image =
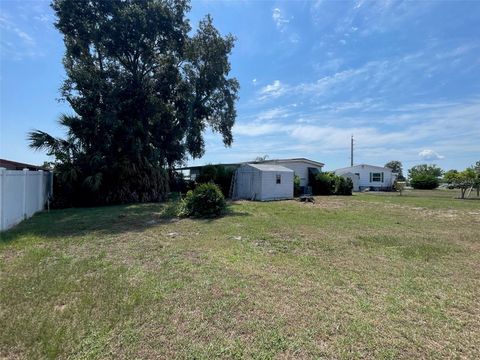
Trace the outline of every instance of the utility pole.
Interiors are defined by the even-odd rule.
[[[353,152],[354,142],[354,138],[352,134],[351,139],[351,167],[353,167]]]

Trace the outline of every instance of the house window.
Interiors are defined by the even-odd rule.
[[[354,174],[358,176],[358,179],[360,179],[360,173],[356,173]]]
[[[370,182],[383,182],[384,178],[384,173],[382,172],[380,173],[370,173]]]
[[[278,174],[276,176],[276,184],[281,184],[281,176],[282,175]]]

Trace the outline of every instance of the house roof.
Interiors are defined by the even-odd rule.
[[[273,163],[278,164],[290,162],[305,162],[313,166],[318,167],[323,167],[324,163],[319,162],[312,160],[304,158],[291,158],[289,159],[274,159],[259,161],[249,161],[236,163],[220,164],[213,164],[216,165],[220,165],[228,167],[236,167],[240,166],[244,164],[268,164]],[[174,170],[189,170],[202,168],[207,165],[198,165],[200,166],[194,166],[177,168]]]
[[[353,166],[341,168],[334,170],[334,172],[350,171],[351,170],[357,168],[362,168],[366,167],[384,171],[392,171],[392,169],[390,168],[372,165],[364,164],[359,164]]]
[[[263,164],[251,163],[247,163],[249,164],[245,164],[245,166],[249,166],[257,169],[263,171],[283,172],[292,172],[294,171],[283,166],[274,164]]]
[[[317,167],[322,167],[326,164],[323,163],[308,159],[304,158],[292,158],[290,159],[275,159],[262,161],[262,163],[272,163],[270,162],[277,163],[297,162],[305,162]]]
[[[27,169],[35,171],[40,170],[50,171],[50,169],[40,166],[28,164],[4,159],[0,159],[0,167],[5,168],[8,170],[20,170]]]

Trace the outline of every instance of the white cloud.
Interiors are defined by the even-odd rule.
[[[246,139],[268,135],[254,146],[266,153],[263,144],[263,139],[274,139],[278,143],[277,147],[283,151],[290,148],[297,156],[312,154],[342,153],[348,150],[350,136],[354,134],[359,158],[370,159],[383,159],[386,155],[414,164],[420,161],[438,160],[446,158],[442,154],[448,153],[450,161],[480,152],[480,148],[477,140],[480,135],[480,129],[477,115],[480,111],[480,99],[454,103],[443,102],[427,104],[412,104],[401,111],[389,112],[389,106],[367,98],[363,100],[324,105],[306,110],[286,106],[275,108],[262,112],[250,122],[241,122],[235,126],[234,135],[241,135]],[[347,116],[344,112],[353,109],[360,109],[364,107],[370,107],[369,113],[356,112]],[[436,151],[420,147],[428,142]]]
[[[43,56],[44,54],[39,48],[34,38],[26,31],[22,29],[20,25],[13,21],[10,17],[3,13],[0,17],[0,31],[2,34],[2,40],[0,44],[0,52],[3,56],[7,56],[10,58],[19,60],[28,57],[32,57]]]
[[[259,96],[260,100],[264,100],[272,98],[276,98],[282,95],[286,92],[287,88],[285,85],[280,82],[280,80],[274,80],[274,82],[261,88],[259,92]]]
[[[321,95],[329,91],[338,84],[343,83],[350,81],[359,75],[364,74],[368,69],[369,65],[367,63],[367,66],[356,69],[351,69],[338,72],[332,75],[326,76],[319,79],[315,82],[307,83],[303,83],[295,87],[294,86],[294,91],[300,93],[312,93],[316,95],[316,96]],[[349,88],[345,87],[344,90]]]
[[[278,8],[274,8],[272,14],[272,18],[276,26],[279,31],[284,32],[286,29],[286,25],[290,23],[290,20],[285,17],[282,13],[282,11]]]
[[[269,120],[274,119],[285,118],[290,113],[284,108],[278,107],[272,109],[261,112],[257,117],[258,120]]]
[[[252,83],[255,87],[257,84],[257,79],[255,78],[252,80]]]
[[[4,30],[5,31],[15,34],[16,36],[22,40],[22,42],[30,45],[34,45],[35,43],[34,39],[28,34],[17,26],[16,24],[4,17],[0,17],[0,28]]]
[[[423,160],[430,161],[435,160],[439,160],[444,158],[444,156],[440,155],[436,152],[430,149],[424,149],[418,153],[418,156]]]
[[[281,9],[277,8],[274,8],[272,14],[272,18],[274,22],[276,27],[285,37],[289,42],[294,44],[300,42],[300,36],[294,31],[292,31],[290,24],[291,20],[284,15]]]

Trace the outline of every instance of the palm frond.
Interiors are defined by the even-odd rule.
[[[39,130],[35,130],[28,133],[27,138],[30,142],[29,146],[37,150],[42,150],[42,149],[47,151],[48,155],[51,155],[58,151],[61,146],[62,140],[54,137],[45,132]]]

